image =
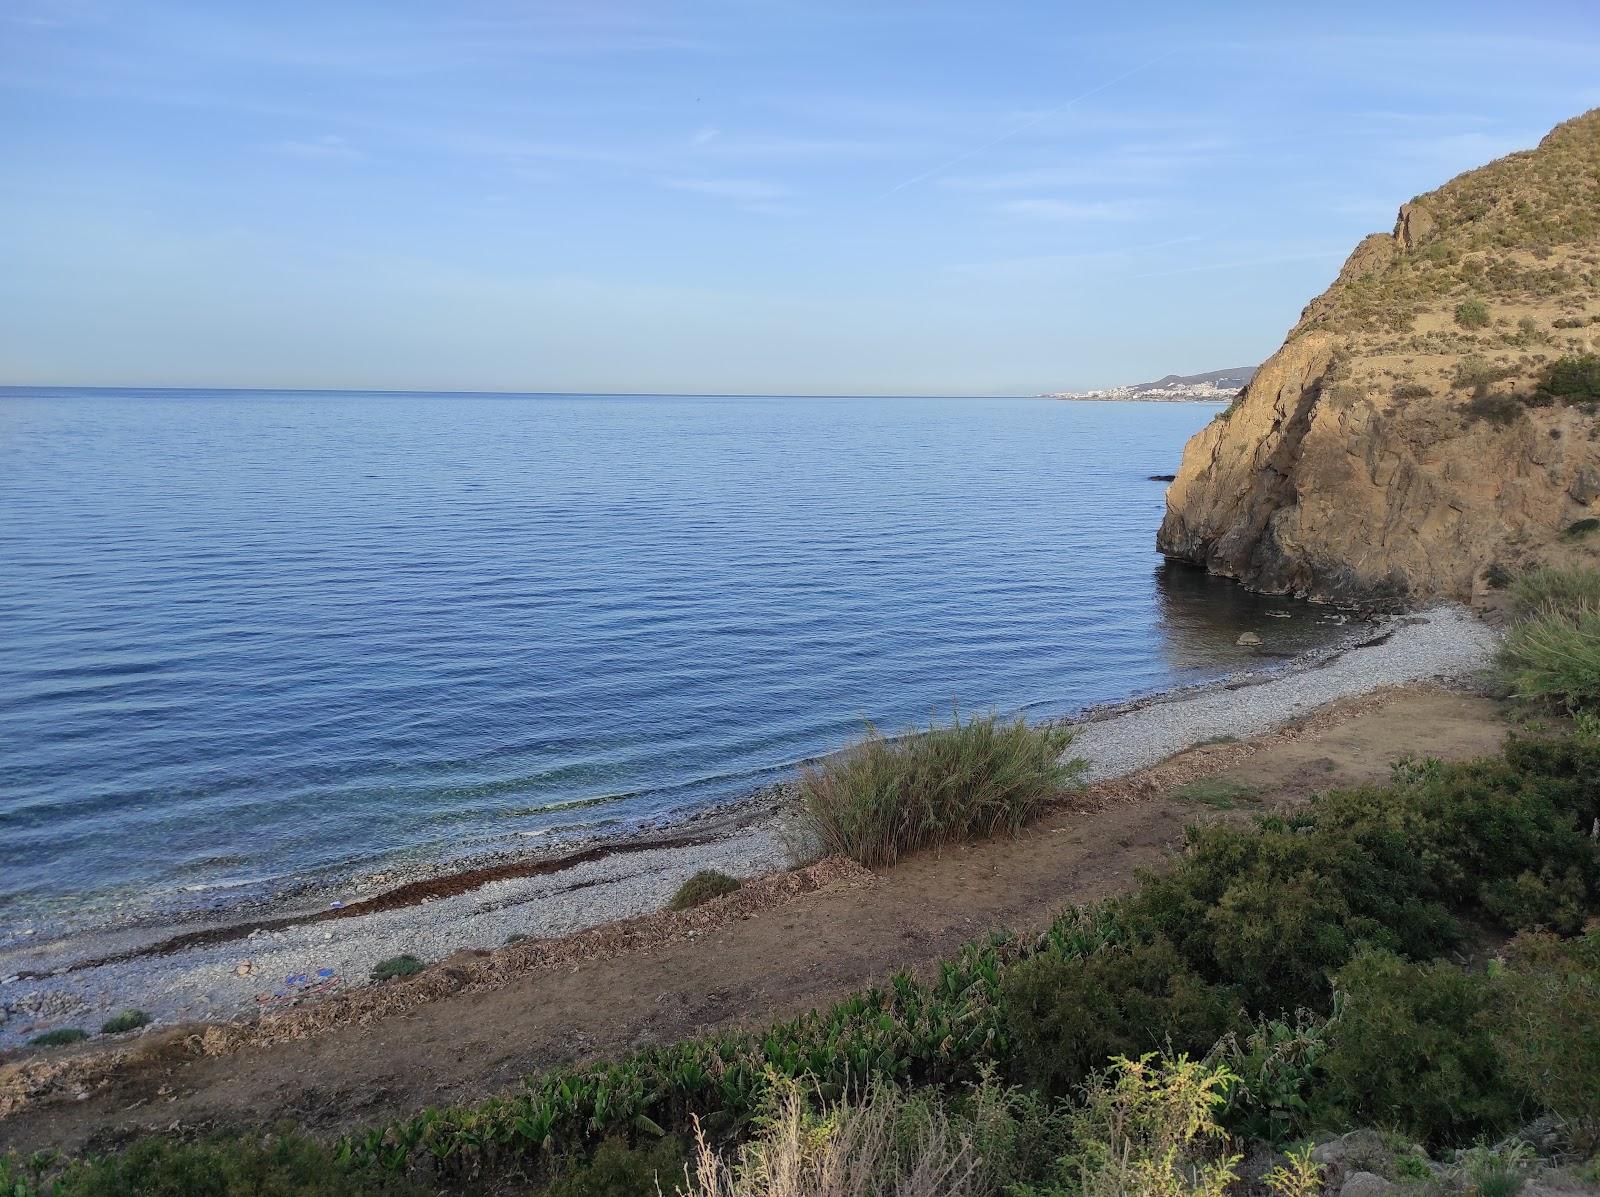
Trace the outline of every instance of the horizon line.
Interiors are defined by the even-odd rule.
[[[0,393],[22,391],[66,391],[244,393],[501,396],[506,397],[572,397],[755,398],[962,398],[981,399],[1050,398],[1059,392],[1000,392],[984,394],[965,392],[936,393],[924,392],[764,392],[742,391],[712,392],[635,391],[533,391],[511,390],[335,387],[287,386],[167,386],[144,384],[48,384],[0,383]]]

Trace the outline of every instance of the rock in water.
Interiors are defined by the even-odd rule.
[[[1240,646],[1256,646],[1262,643],[1260,636],[1252,632],[1246,631],[1237,638],[1236,644]]]
[[[1263,365],[1231,407],[1189,441],[1168,499],[1157,547],[1261,590],[1394,606],[1431,598],[1469,598],[1493,568],[1517,570],[1556,558],[1561,532],[1575,521],[1600,514],[1600,356],[1600,113],[1599,108],[1555,128],[1538,146],[1467,173],[1402,207],[1393,234],[1369,236],[1357,246],[1331,287],[1308,306],[1281,349]]]

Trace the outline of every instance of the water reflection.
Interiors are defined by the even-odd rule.
[[[1336,608],[1289,597],[1255,593],[1233,581],[1207,573],[1203,568],[1175,560],[1164,560],[1154,568],[1156,615],[1162,657],[1172,669],[1186,675],[1249,667],[1332,644],[1349,633],[1345,615]],[[1260,638],[1260,645],[1237,645],[1238,637],[1249,631]]]

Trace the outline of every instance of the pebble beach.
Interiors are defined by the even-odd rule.
[[[115,1012],[133,1007],[151,1014],[155,1027],[181,1021],[234,1021],[366,982],[375,963],[405,953],[431,963],[462,949],[494,949],[515,938],[554,938],[600,924],[662,909],[685,879],[705,868],[745,879],[788,869],[805,853],[781,795],[770,790],[751,802],[699,822],[688,835],[663,833],[605,854],[589,853],[571,863],[548,862],[534,875],[499,876],[449,893],[331,919],[308,907],[215,931],[214,937],[174,948],[165,935],[148,933],[90,951],[78,940],[29,944],[0,956],[0,1047],[12,1047],[41,1032],[66,1026],[94,1030]],[[1483,672],[1492,658],[1497,635],[1463,609],[1446,607],[1363,625],[1344,646],[1288,661],[1271,661],[1212,683],[1085,713],[1071,752],[1088,760],[1090,781],[1106,781],[1149,766],[1202,741],[1219,737],[1248,738],[1281,727],[1328,703],[1384,687],[1433,680],[1458,684]]]

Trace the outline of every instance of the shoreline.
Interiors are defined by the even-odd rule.
[[[149,927],[113,932],[89,944],[79,937],[0,955],[0,1047],[13,1046],[44,1030],[79,1024],[91,1029],[116,1009],[136,1007],[163,1023],[234,1020],[362,985],[376,961],[408,952],[430,963],[462,950],[487,952],[515,938],[553,938],[661,909],[682,881],[701,868],[716,868],[746,880],[794,868],[794,826],[784,817],[787,783],[776,783],[739,800],[637,836],[607,839],[558,855],[525,854],[416,877],[337,906],[309,906],[204,926],[169,925],[152,938]],[[1342,643],[1168,691],[1086,708],[1069,721],[1080,728],[1072,752],[1089,758],[1091,783],[1130,774],[1211,737],[1242,737],[1274,729],[1339,699],[1406,682],[1459,679],[1487,665],[1496,635],[1462,608],[1445,608],[1373,621]]]

